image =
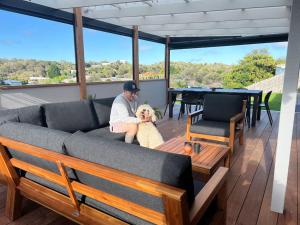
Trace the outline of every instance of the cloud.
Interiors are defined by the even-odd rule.
[[[140,51],[148,51],[152,49],[153,47],[149,45],[142,45],[139,47]]]
[[[0,44],[6,46],[13,46],[21,44],[20,43],[20,41],[9,39],[0,39]]]

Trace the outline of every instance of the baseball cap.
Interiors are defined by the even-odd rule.
[[[132,92],[137,92],[141,90],[137,87],[137,86],[135,82],[131,81],[126,81],[128,82],[125,82],[123,86],[123,90],[129,91]]]

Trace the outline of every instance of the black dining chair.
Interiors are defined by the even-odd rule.
[[[261,103],[260,102],[259,107],[267,109],[266,110],[268,115],[269,121],[272,127],[273,121],[273,120],[270,109],[269,105],[269,101],[272,93],[272,91],[270,91],[268,92],[267,93],[263,101],[263,103]],[[251,106],[253,106],[253,103],[251,103]]]
[[[272,127],[273,121],[273,120],[270,109],[269,105],[269,101],[272,93],[272,91],[269,91],[266,95],[264,99],[264,102],[259,105],[261,107],[266,109],[268,115],[269,121]]]
[[[246,112],[245,121],[248,126],[249,129],[250,127],[250,122],[251,106],[251,97],[249,96],[244,96],[244,98],[243,99],[247,101],[246,106]],[[249,90],[246,88],[234,88],[232,89],[239,90]]]
[[[180,101],[180,103],[182,99],[181,98],[177,98],[177,94],[173,94],[172,96],[172,100],[171,103],[173,107],[174,107],[174,106],[176,102],[176,101]],[[164,114],[163,115],[165,116],[167,110],[170,103],[168,102],[164,111]]]
[[[204,96],[198,93],[195,93],[187,91],[183,91],[182,94],[182,96],[180,110],[178,117],[178,121],[179,120],[181,116],[182,117],[186,109],[186,112],[191,113],[192,111],[192,106],[196,107],[195,108],[195,110],[199,110],[203,104],[203,98]]]

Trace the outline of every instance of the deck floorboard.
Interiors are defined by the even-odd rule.
[[[265,112],[263,112],[261,121],[258,122],[255,128],[246,129],[245,134],[245,142],[243,146],[236,145],[235,152],[231,161],[231,167],[228,178],[227,185],[227,203],[228,208],[226,221],[228,225],[300,225],[300,209],[299,205],[300,197],[299,193],[300,189],[300,167],[298,162],[300,161],[300,153],[296,150],[300,148],[300,113],[296,114],[295,121],[291,158],[284,214],[279,215],[270,211],[270,208],[274,170],[274,162],[276,147],[276,141],[278,133],[278,128],[279,112],[273,112],[274,125],[271,127]],[[24,215],[14,222],[10,222],[4,215],[4,210],[6,195],[6,187],[0,184],[0,225],[71,225],[76,224],[67,219],[43,207],[29,201],[24,202],[23,211]],[[173,119],[164,119],[158,124],[158,128],[161,132],[165,140],[185,134],[185,118],[178,120],[176,113]]]

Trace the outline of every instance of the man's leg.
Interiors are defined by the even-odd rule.
[[[127,130],[126,128],[125,142],[128,143],[132,143],[135,136],[137,132],[137,128],[138,128],[137,124],[133,123],[130,123],[126,124],[126,126]]]

